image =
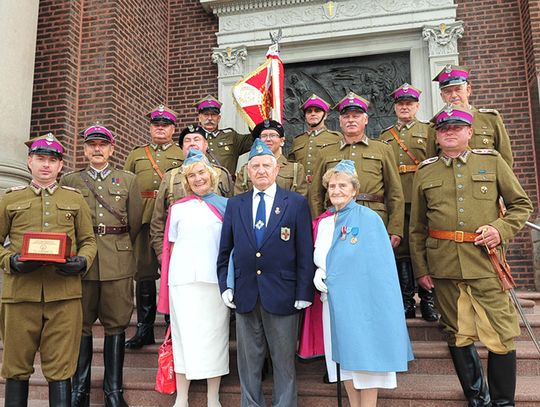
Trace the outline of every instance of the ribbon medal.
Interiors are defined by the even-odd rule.
[[[347,228],[346,226],[342,226],[341,229],[341,240],[345,240],[346,238],[347,232]]]
[[[358,240],[357,236],[359,232],[359,228],[357,227],[353,227],[351,230],[352,237],[351,238],[350,243],[354,245],[355,244],[359,241]]]

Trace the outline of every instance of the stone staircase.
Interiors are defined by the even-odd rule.
[[[429,323],[418,318],[408,321],[409,332],[413,345],[415,360],[410,363],[408,373],[398,374],[398,388],[393,390],[380,390],[378,407],[464,407],[465,403],[446,345],[436,323]],[[159,343],[136,351],[126,351],[124,374],[125,397],[131,407],[171,406],[174,404],[174,396],[163,395],[154,391],[155,371]],[[522,332],[517,345],[518,369],[518,379],[516,405],[523,407],[540,406],[540,357],[528,336],[522,323]],[[299,407],[337,406],[336,396],[336,385],[327,385],[322,382],[325,366],[322,359],[309,362],[297,361]],[[94,356],[92,370],[92,406],[103,406],[102,384],[103,374],[103,329],[97,324],[94,329]],[[240,405],[240,391],[236,363],[236,343],[234,339],[234,330],[231,328],[231,373],[222,379],[221,402],[224,407],[235,407]],[[30,380],[30,407],[48,406],[48,386],[40,371],[38,354],[36,358],[36,371]],[[540,293],[519,293],[521,301],[537,337],[540,337]],[[206,407],[206,381],[196,381],[191,384],[190,395],[190,407]],[[157,338],[163,338],[165,326],[159,316],[156,331]],[[264,383],[264,389],[269,402],[272,386],[271,375]],[[4,380],[0,378],[0,402],[3,406]],[[479,353],[485,362],[488,350],[479,345]],[[126,336],[129,338],[134,331],[135,320],[134,318]],[[343,389],[344,406],[348,406]]]

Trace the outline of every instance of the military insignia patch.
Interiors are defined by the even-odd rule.
[[[280,236],[283,241],[289,241],[290,239],[290,228],[288,227],[281,227],[281,231]]]

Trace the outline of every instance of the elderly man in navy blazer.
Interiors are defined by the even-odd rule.
[[[312,237],[310,211],[306,199],[299,194],[282,189],[274,183],[279,170],[276,159],[263,141],[257,137],[249,154],[248,174],[253,184],[252,190],[229,199],[224,217],[217,268],[220,288],[225,305],[236,309],[237,359],[241,388],[241,407],[261,407],[265,405],[261,382],[261,374],[266,351],[266,341],[273,362],[274,374],[273,407],[297,407],[297,396],[295,364],[299,311],[311,304],[314,292],[312,280],[314,274]],[[253,129],[258,134],[282,124],[268,120]],[[227,279],[230,254],[233,249],[234,281]]]

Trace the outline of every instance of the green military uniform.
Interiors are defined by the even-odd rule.
[[[388,233],[392,235],[403,236],[404,204],[403,193],[392,148],[388,144],[375,140],[371,140],[366,137],[358,143],[347,144],[343,138],[339,143],[322,148],[316,165],[310,193],[310,206],[317,216],[327,208],[326,190],[322,184],[322,177],[327,170],[334,167],[339,161],[346,159],[354,161],[360,183],[360,192],[356,202],[377,212],[383,220],[387,228]]]
[[[159,278],[158,268],[159,266],[154,252],[153,252],[150,240],[150,224],[154,208],[155,200],[161,181],[161,177],[158,172],[154,169],[151,162],[147,156],[145,149],[148,146],[155,163],[163,174],[169,169],[180,166],[183,160],[183,152],[177,144],[170,143],[165,145],[159,145],[151,144],[135,148],[128,156],[123,170],[133,172],[136,176],[138,188],[141,193],[143,205],[142,226],[138,237],[135,243],[134,251],[137,263],[137,269],[135,275],[135,281],[151,280],[155,280]]]
[[[294,163],[288,160],[282,155],[277,158],[277,162],[280,168],[276,180],[277,185],[286,190],[293,191],[305,196],[307,195],[308,189],[308,184],[306,180],[306,176],[303,165],[299,163]],[[237,173],[234,188],[234,193],[235,195],[252,190],[252,183],[248,176],[247,165],[246,163]]]
[[[430,157],[435,156],[437,151],[435,131],[429,123],[415,118],[410,122],[406,124],[397,123],[381,132],[379,139],[387,143],[392,147],[399,173],[404,196],[405,208],[405,216],[403,237],[396,251],[396,259],[410,258],[408,236],[408,231],[410,212],[411,194],[414,176],[418,163]],[[417,162],[400,146],[400,144],[392,134],[392,128],[396,133],[401,141],[412,155],[416,158]]]
[[[513,164],[513,159],[510,140],[501,116],[496,109],[486,109],[471,107],[474,118],[472,126],[473,130],[473,135],[470,140],[469,145],[472,149],[484,149],[489,148],[497,150],[508,165],[512,168]]]
[[[241,135],[231,128],[226,128],[224,129],[220,129],[214,132],[206,132],[206,138],[208,142],[208,148],[207,155],[210,159],[210,162],[214,165],[225,167],[230,174],[235,174],[239,156],[249,151],[252,144],[252,138],[250,134]]]
[[[54,184],[46,189],[33,184],[25,187],[15,187],[7,191],[0,201],[0,265],[4,269],[2,293],[2,306],[0,316],[0,331],[4,345],[2,368],[2,377],[27,380],[33,372],[34,354],[39,350],[41,354],[41,365],[44,376],[49,381],[59,381],[69,379],[75,372],[81,334],[82,317],[81,302],[81,279],[79,275],[67,276],[57,273],[57,268],[52,264],[45,265],[32,272],[23,274],[10,272],[10,257],[16,253],[21,253],[24,232],[46,232],[67,233],[72,242],[71,253],[85,257],[89,268],[96,255],[96,243],[89,209],[82,195],[74,189]]]
[[[92,326],[99,317],[107,336],[123,333],[129,323],[133,309],[133,276],[135,269],[135,259],[132,245],[140,230],[142,215],[142,199],[133,173],[116,169],[110,164],[100,172],[90,167],[83,170],[65,174],[60,181],[60,185],[66,185],[79,189],[90,207],[97,242],[98,254],[92,266],[84,277],[82,285],[83,293],[83,335],[92,335]],[[98,201],[85,180],[90,183],[92,187],[115,212],[114,214]]]
[[[163,240],[168,211],[169,206],[176,201],[185,197],[185,191],[181,181],[180,168],[177,167],[167,172],[164,177],[160,185],[158,193],[155,201],[155,205],[150,226],[150,234],[152,246],[158,257],[162,254]],[[233,193],[233,185],[232,178],[226,168],[215,165],[214,168],[219,171],[219,183],[217,193],[224,197],[231,197]]]
[[[511,169],[495,150],[485,149],[481,150],[467,150],[456,159],[443,156],[428,159],[420,165],[415,177],[413,187],[410,233],[411,254],[416,278],[430,274],[434,279],[436,304],[441,314],[441,323],[448,334],[448,341],[451,346],[463,347],[472,344],[479,336],[486,346],[495,353],[504,354],[516,348],[512,339],[520,333],[515,312],[508,295],[501,290],[499,282],[484,248],[468,243],[431,237],[428,231],[461,231],[473,233],[481,226],[489,224],[497,229],[503,241],[508,241],[522,228],[532,211],[532,205]],[[479,306],[479,322],[465,319],[471,312],[461,314],[464,294],[473,298]],[[508,209],[503,217],[499,218],[498,196],[503,197]],[[475,324],[484,327],[476,333]]]
[[[316,131],[306,132],[294,138],[289,156],[289,160],[302,164],[306,173],[306,179],[310,185],[314,173],[315,164],[320,151],[322,148],[332,144],[338,143],[341,138],[341,134],[336,131],[332,131],[324,127],[321,129]]]

